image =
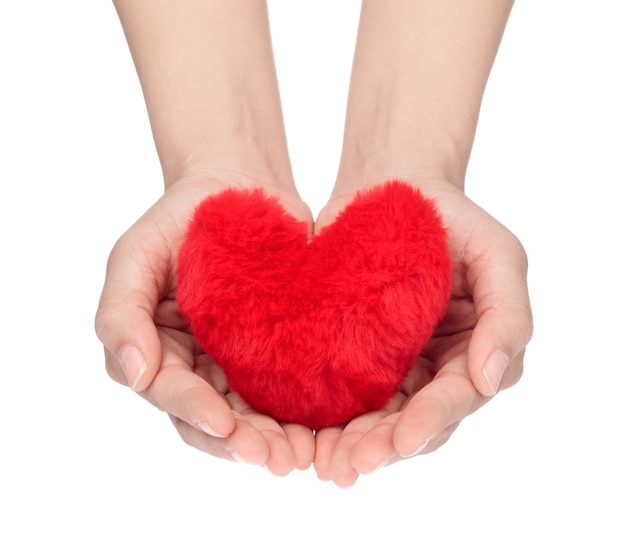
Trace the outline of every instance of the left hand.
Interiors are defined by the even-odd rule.
[[[344,426],[327,428],[317,432],[315,466],[319,477],[343,487],[352,486],[360,474],[366,474],[402,459],[433,451],[445,443],[464,418],[486,403],[497,391],[510,387],[520,379],[522,373],[524,349],[531,337],[532,321],[526,281],[527,259],[519,240],[510,232],[453,186],[444,182],[420,182],[420,190],[436,200],[449,233],[450,251],[454,265],[453,292],[446,314],[436,329],[434,335],[396,394],[383,409],[357,417]],[[343,198],[321,211],[318,221],[328,224],[347,200]]]

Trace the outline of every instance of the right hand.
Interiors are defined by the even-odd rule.
[[[168,187],[163,195],[118,241],[110,254],[105,281],[96,318],[96,333],[104,346],[106,370],[112,379],[126,385],[170,416],[177,430],[185,442],[214,456],[266,466],[272,473],[280,475],[310,466],[314,456],[314,438],[310,429],[295,424],[282,425],[270,417],[255,412],[235,393],[230,390],[223,370],[199,347],[179,312],[175,299],[177,286],[175,274],[176,259],[183,239],[187,223],[196,205],[208,195],[217,193],[227,186],[246,187],[253,183],[247,177],[217,174],[186,178]],[[287,210],[297,218],[313,225],[310,211],[295,191],[287,192],[267,187],[268,193],[277,194]]]

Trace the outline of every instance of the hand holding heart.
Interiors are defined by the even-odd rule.
[[[319,477],[347,487],[358,476],[407,456],[430,451],[443,444],[462,419],[521,376],[523,355],[532,327],[526,279],[526,255],[515,236],[467,198],[462,191],[485,85],[512,3],[485,0],[478,9],[449,2],[363,2],[349,90],[341,157],[332,196],[315,221],[296,191],[288,150],[266,2],[181,3],[174,11],[166,4],[119,0],[116,5],[139,76],[165,184],[165,194],[120,239],[111,252],[95,327],[104,346],[108,373],[169,414],[185,441],[213,455],[263,465],[277,475],[314,463]],[[409,183],[395,200],[368,189],[391,178]],[[196,247],[184,241],[189,224],[204,198],[210,217],[193,219]],[[305,100],[302,109],[324,109]],[[249,190],[263,187],[263,197]]]
[[[358,416],[345,426],[322,429],[316,435],[315,466],[319,477],[342,486],[351,486],[358,476],[415,455],[431,452],[444,444],[463,419],[486,403],[495,393],[516,383],[522,375],[524,350],[533,330],[526,281],[527,260],[521,244],[514,235],[452,185],[441,180],[413,177],[428,197],[435,198],[448,232],[449,249],[453,264],[452,296],[444,316],[435,329],[433,336],[403,382],[399,392],[381,409]],[[323,209],[317,219],[326,217]],[[335,214],[335,205],[328,209]]]
[[[429,197],[435,199],[447,230],[454,271],[452,300],[433,337],[395,395],[383,408],[358,416],[345,427],[330,427],[317,433],[315,445],[313,435],[304,425],[281,423],[252,409],[230,386],[221,367],[198,346],[176,304],[176,261],[187,225],[197,205],[209,194],[217,195],[227,187],[244,187],[244,183],[231,176],[225,185],[226,178],[199,178],[170,187],[160,200],[122,237],[112,252],[97,321],[99,335],[107,350],[107,368],[113,378],[125,384],[127,379],[116,352],[133,343],[144,361],[137,364],[144,372],[134,379],[135,389],[171,417],[184,440],[209,454],[264,465],[277,475],[308,466],[314,457],[319,476],[348,486],[357,476],[416,452],[428,441],[422,452],[430,451],[444,443],[461,419],[485,402],[492,393],[483,376],[483,366],[496,344],[508,352],[510,360],[499,387],[510,387],[520,376],[523,348],[509,338],[520,334],[506,325],[517,325],[526,309],[524,283],[518,276],[525,271],[523,252],[514,236],[449,184],[424,181]],[[307,210],[299,199],[282,195],[282,202],[312,229]],[[502,313],[500,304],[505,304],[510,311]]]

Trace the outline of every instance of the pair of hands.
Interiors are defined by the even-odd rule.
[[[208,195],[228,186],[247,186],[246,180],[233,175],[201,176],[178,181],[120,238],[110,254],[105,283],[96,318],[96,331],[105,348],[106,368],[112,379],[128,386],[169,416],[185,442],[214,456],[264,466],[275,475],[285,475],[295,468],[306,469],[313,463],[319,477],[346,488],[359,477],[398,460],[434,450],[445,443],[462,419],[486,403],[499,390],[513,385],[521,377],[524,349],[531,337],[532,323],[526,280],[527,260],[523,249],[517,238],[452,185],[441,181],[412,179],[426,195],[435,199],[449,232],[450,250],[454,265],[453,294],[446,315],[395,397],[382,410],[361,415],[344,426],[327,428],[316,433],[298,424],[284,424],[252,410],[229,386],[223,371],[196,343],[176,305],[175,263],[188,221],[196,205]],[[331,222],[353,195],[333,196],[314,224],[310,211],[296,194],[269,190],[278,194],[286,209],[299,219],[308,221],[314,231]]]

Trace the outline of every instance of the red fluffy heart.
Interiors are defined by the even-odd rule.
[[[259,412],[266,413],[281,421],[296,422],[317,429],[345,422],[362,413],[381,408],[393,396],[446,310],[451,288],[451,266],[444,227],[433,203],[406,183],[392,181],[358,194],[331,224],[309,240],[306,223],[297,220],[260,189],[242,190],[228,189],[200,203],[191,221],[178,259],[178,304],[198,343],[224,369],[231,387]]]

